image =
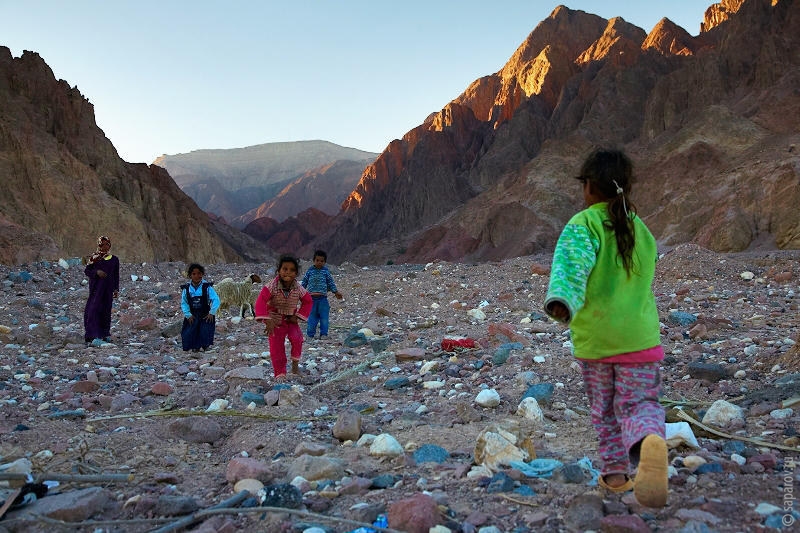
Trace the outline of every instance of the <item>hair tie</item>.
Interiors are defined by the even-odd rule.
[[[616,192],[618,195],[622,195],[623,207],[625,214],[627,218],[630,218],[630,214],[628,212],[623,188],[619,186],[619,184],[615,181],[617,180],[612,180],[613,183],[616,187]]]

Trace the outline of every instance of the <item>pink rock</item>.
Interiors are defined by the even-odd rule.
[[[60,402],[64,402],[72,398],[74,394],[73,391],[67,391],[54,395],[54,400]]]
[[[410,361],[416,361],[423,360],[425,356],[425,350],[421,348],[410,347],[408,348],[401,348],[395,352],[395,359],[397,362]]]
[[[150,331],[158,329],[158,323],[154,317],[147,317],[135,323],[133,326],[134,329],[142,331]]]
[[[542,511],[535,511],[527,514],[523,517],[526,524],[533,527],[539,527],[544,526],[550,514]]]
[[[256,479],[266,484],[272,480],[273,476],[268,465],[254,458],[240,457],[234,457],[228,464],[226,470],[226,478],[230,483],[234,484],[242,479]]]
[[[154,384],[151,388],[151,393],[155,395],[163,396],[167,396],[171,394],[173,390],[172,386],[167,383],[163,382],[159,382]]]
[[[78,393],[88,393],[93,392],[99,389],[100,385],[94,381],[78,381],[71,386],[71,391]]]
[[[793,273],[790,271],[786,271],[776,274],[773,278],[773,280],[780,283],[791,281],[793,277]]]
[[[775,456],[771,454],[761,454],[752,456],[747,459],[747,463],[758,463],[762,465],[765,469],[774,469],[777,463],[777,460]]]
[[[367,492],[372,484],[372,478],[355,477],[348,483],[342,486],[338,494],[351,494],[349,495],[358,494],[362,494]]]
[[[274,406],[278,404],[280,398],[280,394],[278,390],[271,390],[264,394],[265,405],[270,406]]]
[[[98,487],[88,488],[68,491],[60,494],[49,495],[36,501],[36,513],[50,518],[67,522],[81,522],[102,511],[103,507],[114,500],[113,496],[108,490]]]
[[[532,263],[530,269],[531,274],[543,275],[549,275],[550,271],[550,268],[544,265],[537,263]]]
[[[601,531],[607,533],[648,533],[652,530],[643,519],[637,515],[630,515],[613,515],[605,516],[601,521]]]

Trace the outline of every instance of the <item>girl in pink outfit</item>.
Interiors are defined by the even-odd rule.
[[[280,256],[277,266],[277,274],[273,281],[262,288],[255,304],[255,320],[265,324],[265,332],[269,338],[270,355],[276,381],[286,381],[286,360],[285,341],[288,335],[291,347],[292,374],[300,374],[299,364],[302,352],[303,334],[298,323],[299,319],[307,321],[313,305],[313,299],[306,289],[296,281],[300,270],[298,258],[288,255]]]

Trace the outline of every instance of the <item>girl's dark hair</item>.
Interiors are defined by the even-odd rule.
[[[203,266],[197,263],[191,263],[187,269],[187,276],[191,276],[191,273],[196,269],[200,270],[201,274],[205,274],[205,270]]]
[[[295,256],[286,254],[281,256],[280,257],[277,263],[277,270],[281,270],[280,269],[283,263],[289,262],[294,264],[298,273],[300,272],[300,267],[299,260]]]
[[[636,211],[635,207],[628,197],[634,180],[632,162],[620,149],[597,149],[588,156],[581,168],[579,179],[590,182],[593,189],[607,198],[607,209],[610,220],[605,223],[606,227],[614,231],[618,249],[623,265],[629,276],[634,267],[633,260],[633,250],[635,243],[635,235],[633,221],[633,216]]]
[[[327,254],[325,251],[321,250],[316,250],[314,253],[313,258],[316,258],[317,256],[322,257],[327,263]]]

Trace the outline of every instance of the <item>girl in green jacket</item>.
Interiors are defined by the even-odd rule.
[[[622,151],[601,148],[589,155],[582,166],[579,176],[586,208],[571,218],[560,235],[554,254],[545,310],[551,317],[569,325],[574,355],[581,363],[585,387],[591,406],[591,417],[599,438],[598,450],[602,465],[601,486],[613,492],[633,490],[638,503],[650,507],[666,506],[668,488],[664,412],[658,400],[660,389],[660,361],[665,357],[660,342],[660,325],[652,287],[657,256],[656,240],[634,210],[629,198],[633,176],[631,162]],[[631,468],[638,466],[635,478],[630,478]]]

